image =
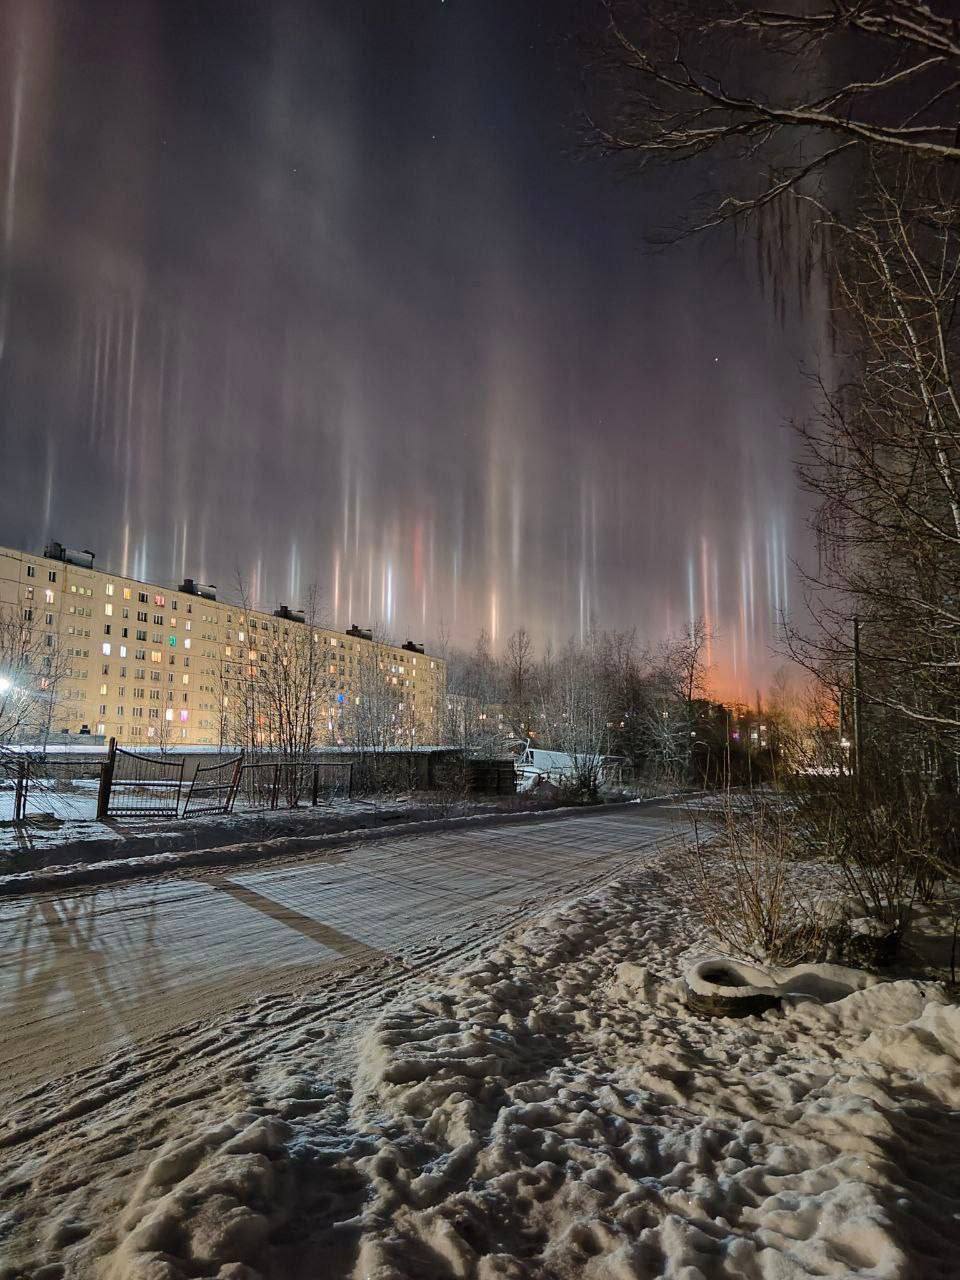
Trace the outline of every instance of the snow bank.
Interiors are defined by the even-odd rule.
[[[98,1272],[112,1280],[326,1276],[387,1280],[671,1277],[677,1280],[788,1280],[808,1276],[932,1279],[957,1275],[960,1233],[956,1209],[960,1183],[960,1013],[933,985],[870,981],[827,1004],[805,997],[755,1019],[699,1019],[684,1005],[682,972],[705,946],[684,897],[663,877],[646,874],[544,916],[428,995],[401,1000],[363,1036],[352,1081],[324,1081],[323,1045],[304,1042],[296,1071],[266,1062],[250,1087],[257,1105],[206,1125],[155,1152],[100,1238]],[[857,983],[856,974],[815,972],[816,982]],[[775,976],[788,986],[812,975],[803,966]]]

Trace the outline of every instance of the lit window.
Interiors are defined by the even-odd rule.
[[[242,643],[245,639],[245,633],[241,629],[238,633],[238,640]]]
[[[189,713],[187,709],[181,709],[180,714],[180,721],[185,724],[188,720]]]
[[[177,637],[174,635],[170,635],[168,642],[170,647],[175,647],[177,643]]]
[[[108,687],[106,683],[102,683],[99,691],[101,696],[105,696],[108,691]]]
[[[123,599],[129,601],[132,597],[132,593],[130,588],[125,587],[123,590]]]
[[[165,606],[165,596],[161,594],[156,594],[154,598],[155,605],[162,607]]]
[[[113,616],[113,606],[110,602],[104,605],[104,611],[106,616]]]
[[[158,664],[162,662],[162,651],[151,650],[151,662]]]
[[[229,645],[225,645],[225,654],[228,658],[232,656],[232,647]],[[187,645],[189,645],[189,641],[186,641]]]
[[[190,649],[191,645],[191,640],[189,637],[184,640],[184,649]]]
[[[108,596],[114,596],[114,586],[111,582],[105,585],[105,594]]]
[[[169,722],[173,720],[173,709],[168,707],[165,711],[165,720]]]
[[[121,644],[119,648],[119,654],[121,658],[127,658],[127,646],[122,644]]]
[[[49,589],[45,589],[45,600],[48,605],[54,603],[55,593]]]
[[[96,725],[96,734],[99,736],[105,736],[105,724],[101,722]]]
[[[109,656],[111,653],[111,644],[108,642],[104,642],[102,645],[102,652],[104,656]]]

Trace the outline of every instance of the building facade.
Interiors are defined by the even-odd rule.
[[[271,613],[217,600],[212,592],[188,579],[176,589],[93,568],[93,556],[53,543],[40,556],[0,546],[0,614],[21,631],[37,654],[36,676],[49,690],[49,733],[113,737],[126,746],[283,746],[293,731],[319,745],[356,745],[373,733],[381,745],[418,745],[436,742],[445,697],[446,663],[409,641],[401,646],[356,627],[342,633],[282,606]]]

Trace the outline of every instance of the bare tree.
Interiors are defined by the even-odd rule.
[[[705,659],[709,634],[703,619],[697,617],[686,631],[666,639],[659,646],[648,682],[648,695],[645,711],[647,731],[652,744],[655,765],[664,779],[676,785],[689,781],[695,736],[696,705],[707,698],[707,670]]]
[[[56,713],[61,683],[65,674],[65,657],[56,632],[41,629],[34,619],[32,607],[11,606],[0,608],[0,773],[14,774],[19,766],[13,747],[27,747],[45,751]]]
[[[371,632],[372,640],[355,640],[353,652],[353,676],[350,693],[352,702],[343,721],[347,737],[359,758],[359,785],[381,790],[386,784],[385,754],[402,741],[401,707],[403,691],[398,678],[390,670],[390,641],[383,627],[374,627]]]
[[[913,736],[917,751],[947,752],[955,775],[960,754],[960,399],[956,384],[960,339],[955,320],[960,294],[960,209],[953,182],[906,165],[889,180],[875,172],[872,197],[850,224],[832,224],[843,253],[836,256],[837,291],[843,303],[844,331],[853,352],[848,380],[835,389],[824,386],[821,419],[800,429],[806,446],[801,475],[819,500],[816,525],[821,555],[819,571],[811,577],[811,601],[819,625],[815,636],[797,639],[796,649],[806,663],[829,674],[859,666],[857,699],[897,717],[902,746]]]
[[[447,721],[445,740],[470,752],[488,751],[500,747],[502,735],[501,716],[503,701],[503,684],[501,667],[493,653],[489,637],[482,629],[471,652],[453,650],[449,656],[447,672]]]
[[[42,630],[30,615],[33,610],[11,606],[0,610],[0,747],[18,743],[41,745],[48,739],[55,711],[59,686],[64,674],[63,657],[57,634]]]
[[[820,781],[814,809],[829,831],[842,833],[839,857],[868,901],[879,814],[883,830],[893,832],[900,812],[910,830],[888,842],[889,872],[896,884],[913,883],[914,866],[956,867],[956,803],[928,804],[929,790],[960,792],[960,417],[956,385],[960,264],[960,31],[952,5],[914,0],[846,0],[773,9],[733,0],[706,7],[688,0],[608,0],[603,56],[591,66],[589,111],[594,139],[605,152],[636,157],[641,166],[710,157],[712,189],[707,204],[689,203],[686,229],[754,219],[764,277],[778,279],[773,243],[794,248],[805,264],[795,283],[799,297],[809,288],[814,258],[826,284],[837,356],[820,382],[823,409],[816,422],[800,426],[805,452],[802,475],[816,498],[820,565],[808,583],[813,629],[792,639],[794,652],[841,702],[836,745],[849,721],[856,732],[856,786],[844,774],[843,747],[836,755],[836,789]]]
[[[283,760],[282,778],[289,807],[295,807],[307,786],[308,764],[326,736],[327,708],[330,689],[320,611],[318,588],[314,585],[308,591],[306,606],[300,613],[280,609],[271,622],[260,621],[258,632],[250,631],[246,661],[260,670],[257,685],[266,738]],[[248,629],[256,623],[248,617]]]
[[[554,661],[552,655],[544,665],[539,683],[540,718],[548,747],[569,755],[572,761],[574,786],[581,795],[593,799],[598,794],[608,741],[612,706],[599,637],[591,635],[583,645],[570,640]]]
[[[606,152],[633,155],[643,164],[686,160],[706,154],[723,163],[727,188],[697,220],[702,226],[753,213],[792,191],[809,189],[810,181],[843,156],[870,150],[940,164],[960,161],[957,127],[960,103],[960,32],[947,4],[935,7],[919,0],[843,0],[773,9],[733,0],[705,6],[694,0],[603,0],[608,24],[588,67],[588,116],[592,137]]]
[[[521,628],[512,633],[507,642],[504,658],[504,679],[505,707],[511,731],[519,740],[528,736],[531,720],[533,645],[528,632]]]

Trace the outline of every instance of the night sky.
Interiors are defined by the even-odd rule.
[[[804,550],[787,418],[805,414],[815,345],[802,322],[777,326],[745,254],[724,234],[651,252],[648,234],[676,222],[693,187],[711,175],[679,170],[638,177],[584,152],[579,139],[576,32],[600,21],[600,6],[563,0],[188,0],[0,0],[0,158],[4,182],[0,314],[0,542],[35,549],[48,537],[95,550],[99,566],[164,581],[188,574],[233,595],[239,577],[260,606],[299,605],[314,579],[335,624],[383,622],[398,637],[467,644],[483,626],[499,645],[516,625],[558,642],[597,626],[635,626],[650,641],[704,613],[721,634],[714,657],[745,694],[769,672],[777,609],[796,601],[788,560]]]

